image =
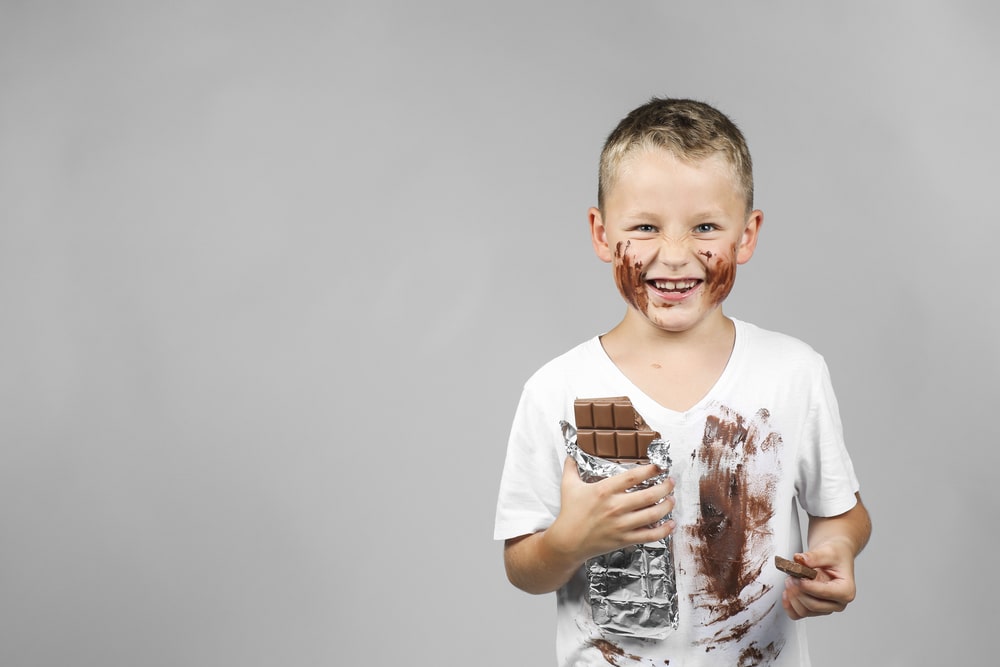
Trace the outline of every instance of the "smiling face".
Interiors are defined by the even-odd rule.
[[[613,188],[607,194],[603,209],[590,209],[590,220],[594,249],[602,260],[613,264],[616,284],[630,308],[626,320],[633,318],[667,332],[683,332],[725,321],[719,307],[732,288],[737,266],[751,259],[763,213],[757,210],[747,213],[746,201],[726,160],[718,155],[694,162],[681,161],[665,149],[647,149],[630,156],[622,164]]]

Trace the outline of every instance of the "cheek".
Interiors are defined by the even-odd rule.
[[[614,275],[616,284],[623,298],[631,305],[641,311],[645,311],[648,301],[648,296],[643,278],[642,262],[628,255],[629,243],[624,244],[620,242],[616,245],[613,265]]]
[[[735,244],[729,255],[718,254],[714,256],[707,252],[703,253],[707,260],[705,287],[708,298],[714,304],[719,304],[728,296],[734,284],[736,271],[736,249]]]

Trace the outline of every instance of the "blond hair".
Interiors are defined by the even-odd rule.
[[[745,199],[748,212],[753,208],[753,181],[751,157],[742,133],[730,119],[712,106],[702,102],[686,99],[655,98],[630,112],[608,136],[601,154],[598,189],[598,207],[603,210],[605,197],[613,185],[626,158],[636,151],[654,148],[666,149],[683,161],[698,161],[720,153],[731,166],[735,180]]]

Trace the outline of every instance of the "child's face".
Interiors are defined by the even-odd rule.
[[[763,215],[758,209],[747,214],[745,201],[726,159],[716,155],[696,162],[683,162],[666,150],[654,149],[628,156],[619,171],[617,180],[606,195],[604,210],[590,209],[592,239],[597,256],[613,265],[616,283],[632,314],[639,315],[659,329],[674,332],[689,331],[722,311],[718,308],[733,286],[737,265],[747,262],[752,255]]]

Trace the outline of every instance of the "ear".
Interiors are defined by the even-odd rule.
[[[744,264],[750,260],[754,252],[758,239],[760,228],[763,222],[763,214],[761,210],[753,210],[749,215],[743,231],[737,253],[737,264]]]
[[[604,262],[609,263],[613,262],[613,253],[610,249],[607,239],[606,232],[601,211],[595,207],[591,207],[588,212],[592,243],[596,256]]]

